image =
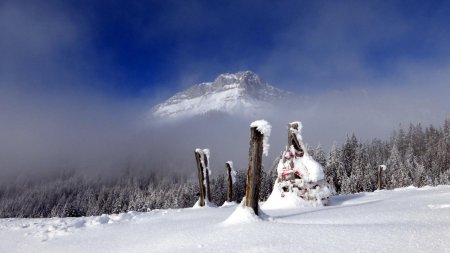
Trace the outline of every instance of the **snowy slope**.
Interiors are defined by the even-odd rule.
[[[291,94],[276,88],[263,81],[259,76],[250,71],[243,71],[233,74],[228,73],[219,75],[213,82],[208,82],[195,85],[184,91],[178,93],[163,103],[156,106],[152,111],[154,116],[161,119],[175,119],[207,114],[210,112],[217,112],[229,114],[236,114],[251,115],[254,111],[262,110],[281,98],[290,96]]]
[[[450,186],[419,188],[405,188],[389,191],[338,196],[332,197],[330,206],[317,208],[309,207],[293,209],[264,211],[272,217],[265,220],[252,220],[227,226],[224,222],[237,206],[229,206],[222,208],[209,208],[166,210],[157,210],[146,213],[131,213],[96,217],[39,219],[0,219],[0,252],[10,253],[19,252],[188,252],[450,252]]]

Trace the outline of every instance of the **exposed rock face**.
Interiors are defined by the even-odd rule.
[[[159,118],[181,118],[198,115],[202,115],[211,112],[221,112],[229,114],[244,114],[263,107],[291,95],[291,93],[281,90],[270,85],[264,81],[256,74],[250,71],[244,71],[233,74],[221,74],[212,82],[201,83],[193,86],[186,90],[176,94],[165,102],[156,106],[153,111],[153,115]]]

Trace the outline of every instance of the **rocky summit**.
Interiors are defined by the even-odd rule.
[[[164,102],[154,107],[152,111],[154,117],[165,119],[172,119],[183,118],[216,112],[234,115],[241,115],[250,114],[254,111],[259,110],[293,94],[271,86],[256,74],[250,71],[242,71],[233,74],[229,73],[219,75],[213,82],[206,82],[195,85],[183,91],[176,94]]]

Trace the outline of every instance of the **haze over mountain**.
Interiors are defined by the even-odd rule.
[[[255,116],[260,113],[270,110],[274,106],[293,98],[293,93],[282,90],[270,85],[256,74],[251,71],[242,71],[233,74],[229,73],[221,74],[212,82],[204,82],[193,86],[183,91],[179,92],[164,102],[154,107],[153,111],[153,115],[160,119],[177,119],[213,113],[222,113],[234,116]]]

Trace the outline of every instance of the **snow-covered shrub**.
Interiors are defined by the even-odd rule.
[[[323,167],[308,154],[302,141],[301,130],[302,126],[301,122],[293,122],[289,124],[289,143],[285,150],[282,154],[277,166],[277,178],[272,193],[263,207],[268,208],[293,207],[312,203],[321,205],[327,203],[328,198],[332,193],[330,185],[326,182]]]

